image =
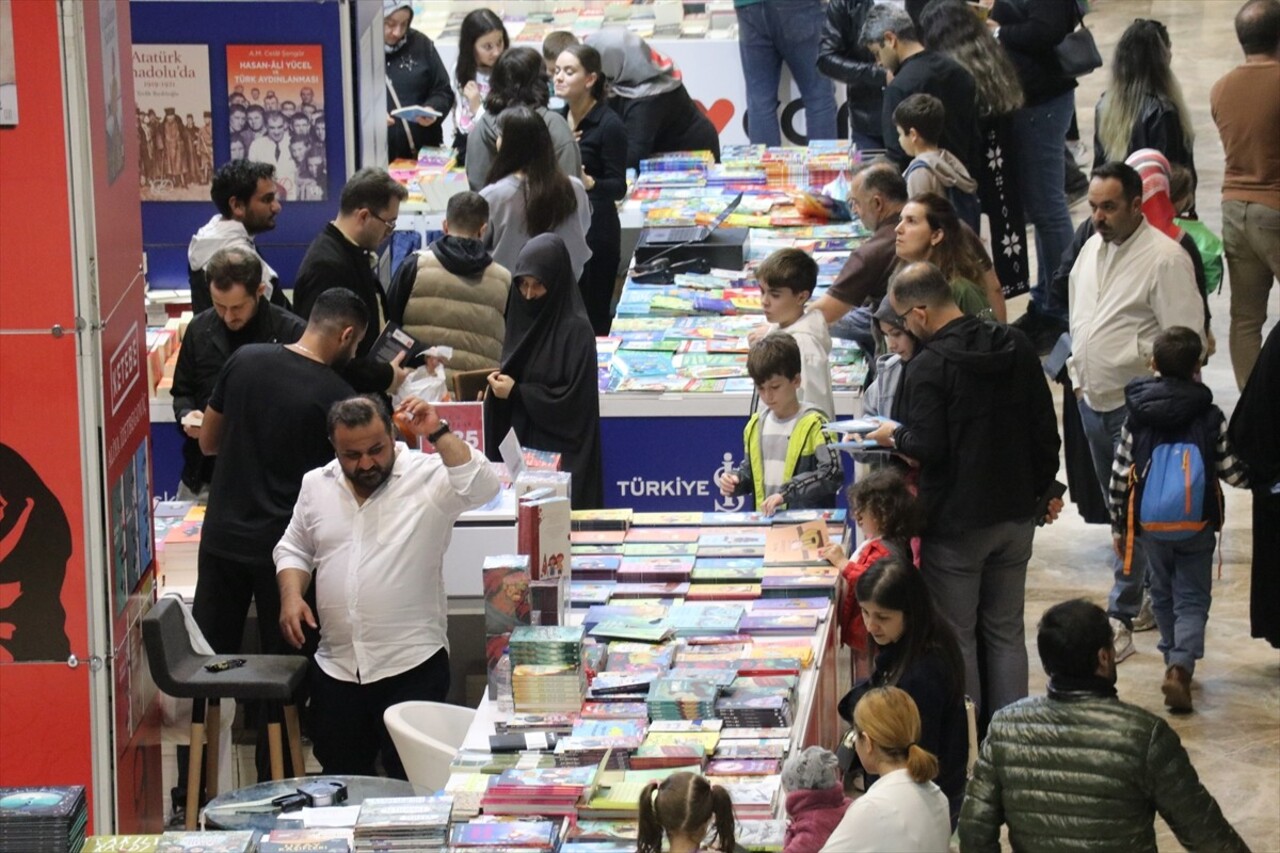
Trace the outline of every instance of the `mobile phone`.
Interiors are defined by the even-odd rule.
[[[1061,499],[1065,494],[1067,490],[1067,486],[1056,480],[1047,488],[1045,495],[1039,500],[1039,509],[1036,518],[1036,522],[1037,526],[1043,526],[1045,517],[1048,512],[1048,507],[1052,500],[1057,499]]]
[[[234,659],[228,659],[205,665],[204,669],[209,672],[214,673],[223,672],[232,669],[244,666],[247,661],[242,658],[236,658]]]

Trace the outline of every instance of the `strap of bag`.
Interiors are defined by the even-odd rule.
[[[1131,464],[1129,472],[1129,487],[1124,554],[1123,574],[1128,577],[1131,573],[1134,548],[1134,541],[1136,532],[1135,511],[1135,499],[1137,478],[1136,471],[1136,465]]]
[[[387,88],[397,109],[402,109],[403,106],[389,77],[384,77],[384,81]],[[413,134],[408,120],[404,118],[399,119],[403,127],[411,150],[413,146]]]

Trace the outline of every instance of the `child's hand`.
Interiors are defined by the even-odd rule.
[[[767,497],[760,508],[760,512],[766,517],[771,516],[778,510],[784,501],[783,496],[778,492]]]
[[[733,496],[735,490],[740,481],[738,475],[730,473],[726,473],[721,476],[720,481],[720,489],[722,496],[727,497]]]
[[[748,334],[748,344],[753,345],[766,336],[772,329],[772,324],[761,324],[753,328]]]
[[[843,546],[839,543],[831,543],[823,548],[820,553],[833,567],[842,568],[847,561]]]

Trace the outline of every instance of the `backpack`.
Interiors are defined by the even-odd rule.
[[[1211,432],[1212,417],[1199,417],[1179,430],[1165,434],[1142,428],[1133,433],[1133,461],[1128,474],[1129,488],[1127,515],[1125,574],[1129,574],[1133,539],[1138,533],[1159,541],[1174,542],[1189,539],[1207,527],[1214,527],[1221,517],[1220,505],[1221,495],[1214,463],[1216,451],[1215,432]]]
[[[959,219],[968,225],[977,233],[980,228],[981,206],[978,196],[974,193],[965,192],[954,185],[946,187],[945,196],[954,209]],[[931,168],[924,162],[915,158],[904,173],[904,180],[915,171],[922,168]]]

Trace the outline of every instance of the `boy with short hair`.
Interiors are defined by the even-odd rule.
[[[794,337],[801,354],[802,368],[799,398],[802,403],[814,406],[828,418],[834,417],[834,402],[831,384],[829,359],[832,346],[829,329],[822,313],[816,310],[806,310],[806,306],[816,286],[819,266],[808,254],[796,248],[785,248],[774,252],[758,265],[755,273],[760,287],[762,310],[770,325],[768,331],[783,331]]]
[[[961,161],[950,152],[938,146],[945,122],[945,108],[940,99],[932,95],[917,93],[906,98],[894,109],[893,118],[903,150],[913,158],[904,173],[910,199],[924,193],[934,193],[948,199],[956,209],[957,214],[976,230],[979,224],[975,219],[980,212],[975,194],[978,186]]]
[[[1154,339],[1152,365],[1157,375],[1131,380],[1125,390],[1127,413],[1111,474],[1110,500],[1115,550],[1122,560],[1132,553],[1132,536],[1143,535],[1153,609],[1160,635],[1159,645],[1167,668],[1162,687],[1167,707],[1175,711],[1191,712],[1190,684],[1196,660],[1203,656],[1205,624],[1211,602],[1212,560],[1217,534],[1224,520],[1219,478],[1236,487],[1247,487],[1246,469],[1232,454],[1225,417],[1213,401],[1212,392],[1198,381],[1203,349],[1199,335],[1188,327],[1172,326]],[[1188,518],[1163,518],[1169,507]],[[1196,482],[1196,474],[1203,474],[1203,484]]]
[[[843,480],[838,452],[828,448],[823,428],[828,419],[821,411],[800,401],[798,394],[801,384],[801,354],[795,338],[784,332],[772,332],[753,345],[748,356],[748,371],[756,386],[764,410],[752,414],[744,430],[744,461],[736,471],[720,478],[721,492],[725,497],[752,493],[758,511],[770,516],[784,506],[789,509],[833,507]]]

